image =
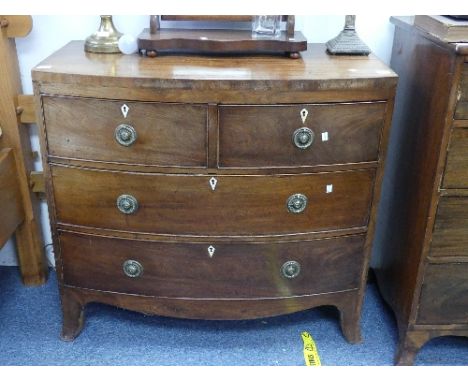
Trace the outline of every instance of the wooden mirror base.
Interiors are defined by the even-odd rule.
[[[164,52],[203,53],[221,54],[236,53],[286,53],[292,58],[296,59],[300,57],[299,52],[307,50],[307,40],[301,32],[297,31],[290,38],[284,30],[280,35],[273,38],[265,37],[265,38],[254,36],[250,30],[210,30],[202,29],[198,30],[174,29],[161,29],[152,34],[147,27],[138,37],[138,46],[140,53],[150,57],[155,57]]]

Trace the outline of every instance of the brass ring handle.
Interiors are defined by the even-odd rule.
[[[294,213],[300,213],[304,211],[307,206],[308,200],[306,196],[302,194],[293,194],[288,198],[287,203],[287,208],[289,212]]]
[[[313,131],[305,126],[294,131],[293,136],[293,142],[296,147],[300,149],[306,149],[311,146],[314,140],[315,135]]]
[[[116,140],[120,145],[125,146],[129,146],[133,144],[136,140],[137,139],[137,135],[136,131],[131,125],[125,124],[120,124],[115,130],[114,136]]]
[[[121,195],[117,198],[117,207],[119,211],[125,214],[131,214],[135,213],[138,209],[139,205],[137,200],[134,196],[125,194]]]
[[[281,272],[282,276],[288,279],[292,279],[297,277],[299,275],[301,268],[300,263],[296,261],[291,260],[284,263],[281,268]]]
[[[126,260],[123,264],[123,270],[125,275],[132,278],[140,277],[143,273],[143,266],[138,261],[134,260]]]

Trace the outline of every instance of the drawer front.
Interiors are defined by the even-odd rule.
[[[165,234],[217,235],[262,235],[299,233],[367,226],[375,169],[329,173],[297,175],[243,176],[225,176],[183,175],[142,174],[123,172],[99,171],[60,166],[51,166],[54,187],[57,221],[64,223],[129,231]],[[123,213],[117,207],[117,199],[123,195],[131,196],[118,199],[122,203],[139,207],[132,213]]]
[[[378,155],[381,129],[383,125],[386,103],[355,103],[353,104],[292,105],[280,106],[221,106],[219,110],[220,139],[219,162],[220,167],[270,167],[307,166],[364,162],[378,160]]]
[[[453,263],[451,264],[431,264],[427,266],[422,289],[418,316],[417,320],[419,324],[468,324],[468,263]]]
[[[460,85],[460,97],[457,104],[455,114],[455,119],[468,119],[468,64],[465,64]]]
[[[107,291],[165,297],[210,298],[243,298],[282,297],[323,293],[358,288],[363,264],[364,235],[335,239],[266,244],[186,243],[169,243],[125,240],[74,234],[61,232],[60,239],[64,283],[68,285]],[[292,262],[285,274],[296,277],[288,278],[283,275],[282,268],[286,262]],[[215,252],[210,257],[208,249],[211,245]]]
[[[48,145],[49,155],[68,158],[147,165],[166,166],[206,167],[207,157],[207,110],[206,106],[118,101],[113,101],[83,98],[51,97],[42,97]],[[125,104],[128,108],[126,116],[122,108]]]
[[[453,128],[452,135],[450,142],[443,184],[443,188],[468,188],[468,128]]]
[[[434,257],[455,256],[461,256],[468,257],[468,198],[460,197],[441,197],[438,206],[431,245],[430,256]]]

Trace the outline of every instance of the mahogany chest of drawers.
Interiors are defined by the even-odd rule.
[[[400,333],[400,344],[395,363],[402,365],[411,365],[419,348],[432,338],[445,335],[468,336],[468,43],[446,43],[415,27],[405,19],[395,18],[396,27],[391,66],[400,76],[390,146],[381,204],[373,265],[381,292],[395,313]]]
[[[322,44],[314,44],[298,61],[279,56],[235,57],[161,56],[154,60],[137,56],[84,54],[82,42],[71,42],[32,70],[36,97],[40,112],[43,157],[64,318],[62,337],[68,340],[75,338],[82,328],[84,306],[90,302],[100,302],[146,313],[197,319],[248,319],[284,314],[328,304],[339,308],[343,333],[350,342],[360,341],[359,320],[373,235],[397,76],[375,57],[330,57]]]

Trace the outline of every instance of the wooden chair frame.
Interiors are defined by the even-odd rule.
[[[15,38],[27,36],[32,28],[32,16],[0,16],[0,55],[2,63],[0,67],[0,222],[0,247],[2,247],[11,236],[15,234],[19,264],[23,282],[27,285],[40,285],[46,281],[48,272],[47,264],[39,222],[40,199],[33,189],[37,187],[35,179],[41,179],[41,174],[34,173],[33,168],[34,157],[31,148],[28,128],[25,124],[36,122],[33,97],[22,93]]]

